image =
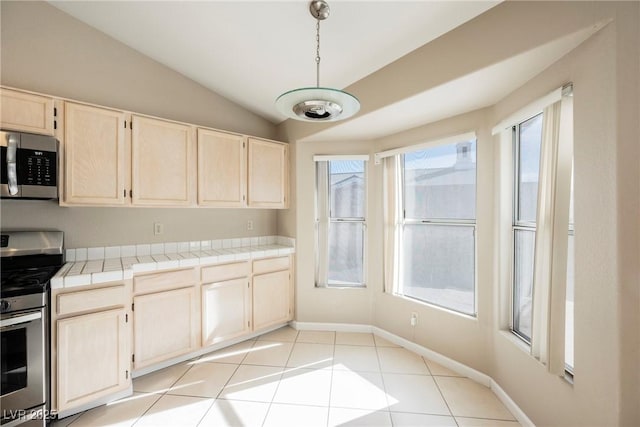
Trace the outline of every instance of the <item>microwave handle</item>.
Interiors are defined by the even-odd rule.
[[[18,136],[12,133],[8,135],[7,153],[6,157],[7,163],[7,171],[9,194],[14,195],[18,194],[16,161],[18,144]]]

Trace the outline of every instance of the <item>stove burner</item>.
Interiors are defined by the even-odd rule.
[[[40,267],[12,270],[6,271],[2,270],[0,293],[2,298],[20,295],[24,295],[36,293],[42,293],[47,291],[49,281],[58,270],[60,266],[53,266],[51,267]]]

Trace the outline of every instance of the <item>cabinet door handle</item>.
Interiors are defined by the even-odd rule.
[[[8,185],[10,195],[15,195],[18,193],[17,178],[16,162],[18,143],[18,135],[9,132],[8,136],[7,153],[6,153]]]

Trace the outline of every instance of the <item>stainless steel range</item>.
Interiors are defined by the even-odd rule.
[[[45,426],[50,414],[48,410],[49,382],[49,281],[63,263],[63,233],[58,231],[2,231],[1,236],[1,276],[0,299],[1,374],[0,403],[2,414],[1,427],[25,426]]]

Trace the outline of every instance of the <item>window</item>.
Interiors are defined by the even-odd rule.
[[[514,143],[514,201],[513,222],[514,256],[513,277],[512,326],[514,332],[527,342],[531,343],[532,329],[532,313],[536,219],[539,177],[540,173],[540,155],[542,139],[542,113],[541,113],[513,127]]]
[[[366,200],[366,161],[359,158],[341,158],[345,156],[334,156],[342,159],[322,160],[325,156],[316,156],[316,173],[317,182],[316,201],[316,282],[317,286],[354,287],[361,287],[365,285],[364,267],[365,263]]]
[[[476,140],[470,140],[401,154],[401,196],[402,212],[400,240],[400,278],[397,292],[408,297],[467,314],[475,315],[475,239],[476,195]]]
[[[573,375],[574,355],[574,300],[575,270],[574,217],[574,194],[573,165],[572,168],[569,207],[569,223],[568,236],[567,259],[566,299],[565,324],[565,362],[566,370]]]

